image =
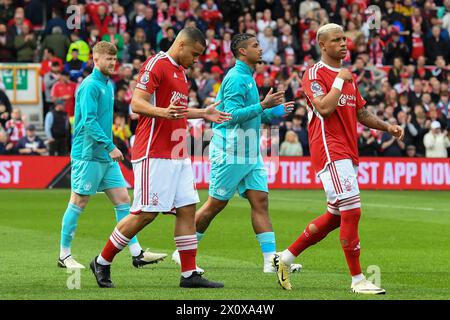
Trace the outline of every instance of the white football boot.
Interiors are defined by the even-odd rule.
[[[85,269],[85,266],[84,266],[76,261],[71,255],[70,255],[63,259],[58,259],[57,263],[59,267],[63,268],[72,269],[70,270],[79,269]]]
[[[369,294],[373,295],[380,294],[384,294],[386,293],[384,289],[378,287],[371,282],[366,279],[364,279],[350,286],[353,293],[362,294]]]

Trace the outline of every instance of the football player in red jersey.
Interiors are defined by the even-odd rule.
[[[347,69],[342,67],[342,61],[347,54],[346,39],[342,26],[335,24],[327,24],[318,29],[317,38],[322,53],[321,60],[306,70],[303,76],[302,86],[307,100],[309,141],[312,164],[316,173],[321,180],[327,196],[327,211],[309,223],[302,234],[284,251],[276,254],[273,259],[273,263],[277,270],[278,283],[286,290],[292,290],[289,278],[289,267],[297,256],[307,248],[325,238],[328,233],[340,226],[340,240],[352,278],[351,290],[356,293],[369,294],[384,294],[385,290],[378,287],[365,279],[360,267],[360,243],[358,233],[358,225],[361,213],[361,206],[357,179],[358,161],[357,134],[357,121],[370,128],[385,131],[399,139],[403,139],[403,129],[396,125],[390,125],[366,110],[365,101],[361,96],[355,83],[356,77]]]
[[[195,184],[190,158],[187,152],[186,137],[188,118],[199,118],[218,123],[229,120],[230,114],[216,110],[219,101],[203,109],[188,109],[188,83],[184,70],[192,66],[204,51],[206,46],[204,35],[198,29],[189,27],[180,31],[173,44],[167,52],[161,52],[146,60],[141,69],[131,103],[132,110],[140,115],[136,132],[136,136],[132,151],[132,157],[134,176],[134,199],[130,214],[117,225],[100,255],[92,260],[91,268],[100,287],[113,287],[110,277],[110,266],[115,255],[121,251],[132,237],[155,219],[159,212],[176,212],[174,238],[177,249],[180,253],[181,267],[180,287],[197,288],[222,288],[224,283],[208,281],[196,269],[197,240],[195,222],[195,209],[199,199]]]

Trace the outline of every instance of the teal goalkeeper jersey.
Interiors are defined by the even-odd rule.
[[[218,110],[232,114],[232,120],[219,124],[213,124],[213,137],[210,144],[210,159],[212,163],[223,163],[224,159],[228,163],[249,163],[262,162],[260,155],[260,132],[261,122],[269,123],[274,116],[273,109],[269,109],[263,110],[260,103],[260,99],[257,86],[253,77],[253,70],[244,62],[237,60],[236,65],[228,72],[223,81],[219,90],[216,101],[222,101],[217,107]]]
[[[89,161],[108,162],[113,161],[108,154],[115,148],[112,137],[113,108],[114,100],[114,88],[110,79],[106,76],[102,74],[98,68],[94,68],[92,74],[85,78],[76,92],[75,101],[75,113],[73,142],[71,156],[73,159]]]

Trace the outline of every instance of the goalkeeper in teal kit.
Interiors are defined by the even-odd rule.
[[[99,191],[104,191],[114,205],[117,221],[129,214],[130,201],[125,181],[121,172],[118,162],[124,159],[119,149],[113,144],[112,135],[114,88],[109,76],[114,72],[117,50],[113,44],[102,40],[93,47],[93,55],[95,67],[91,75],[84,79],[76,93],[74,131],[71,155],[71,196],[62,220],[60,255],[57,262],[59,267],[71,269],[84,269],[83,265],[79,263],[72,257],[71,246],[77,227],[78,218],[88,203],[89,197]],[[156,262],[165,258],[166,254],[159,254],[142,250],[137,238],[133,238],[129,246],[132,256],[132,262],[135,267],[140,267],[146,264]]]
[[[257,86],[253,78],[253,74],[256,64],[261,61],[262,50],[254,35],[248,34],[238,34],[232,38],[231,49],[236,59],[236,65],[228,72],[221,85],[216,101],[221,101],[217,109],[231,114],[231,120],[221,124],[213,124],[213,137],[210,144],[210,150],[211,174],[208,200],[196,213],[197,240],[201,240],[207,228],[216,215],[223,210],[236,191],[243,197],[247,198],[251,206],[251,216],[253,228],[262,251],[264,259],[263,271],[267,273],[276,272],[271,263],[270,257],[276,253],[275,238],[268,211],[268,187],[267,174],[260,151],[260,132],[261,122],[269,123],[274,117],[281,116],[293,110],[293,102],[284,103],[284,90],[273,94],[271,89],[263,101],[260,101]],[[291,265],[291,271],[299,271],[301,265]],[[172,259],[178,262],[178,254],[175,250]],[[197,267],[198,272],[202,272],[201,268]]]

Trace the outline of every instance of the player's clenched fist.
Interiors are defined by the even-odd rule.
[[[337,76],[345,81],[352,81],[353,79],[352,74],[348,69],[344,68],[342,68],[339,72]]]
[[[391,135],[395,137],[399,140],[403,140],[404,134],[404,129],[401,127],[397,125],[389,125],[388,130],[388,131]]]

